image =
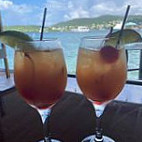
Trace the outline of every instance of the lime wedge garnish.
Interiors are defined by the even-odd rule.
[[[136,31],[131,29],[124,29],[123,32],[121,39],[121,43],[123,44],[127,44],[139,42],[142,42],[142,38],[140,34]],[[111,45],[115,47],[118,40],[119,35],[120,31],[121,30],[114,32],[109,36],[113,38],[110,38],[110,39],[106,41],[106,45],[107,44]]]
[[[15,48],[19,42],[26,41],[33,41],[33,39],[26,34],[22,32],[16,31],[3,31],[5,32],[0,32],[0,42],[10,46],[11,47]]]

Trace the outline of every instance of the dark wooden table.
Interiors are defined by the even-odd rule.
[[[86,98],[81,95],[69,92],[65,92],[64,96],[53,108],[51,113],[50,122],[46,121],[46,126],[50,128],[50,132],[52,137],[60,140],[64,142],[81,142],[82,139],[91,134],[94,134],[95,130],[95,115],[94,110],[90,102],[86,100]],[[15,88],[11,89],[11,90],[1,93],[3,110],[4,114],[0,119],[0,142],[36,142],[41,139],[42,139],[43,135],[43,126],[39,114],[32,108],[23,101]],[[113,138],[117,142],[142,142],[142,104],[136,104],[117,101],[112,101],[106,108],[102,117],[102,125],[104,134]],[[48,129],[46,129],[46,133],[48,136]]]

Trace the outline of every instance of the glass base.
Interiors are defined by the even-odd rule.
[[[92,136],[89,136],[82,140],[82,142],[95,142],[94,139],[95,139],[95,135],[90,135]],[[103,136],[103,142],[116,142],[114,140],[106,136]]]
[[[54,139],[49,140],[52,142],[61,142],[61,141]],[[41,141],[37,141],[40,142],[46,142],[43,140],[39,140]]]

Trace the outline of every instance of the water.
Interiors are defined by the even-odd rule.
[[[76,69],[76,65],[77,55],[78,50],[81,38],[85,36],[91,36],[105,35],[110,31],[106,30],[93,30],[95,31],[85,32],[52,32],[44,33],[43,39],[44,37],[45,39],[50,37],[59,38],[59,39],[61,42],[64,52],[66,62],[67,66],[68,74],[75,74]],[[137,50],[131,50],[133,51],[129,51],[129,58],[128,67],[131,68],[138,68],[139,66],[139,51]],[[10,70],[11,69],[13,69],[14,65],[14,51],[12,48],[8,47],[7,48],[7,53],[9,65]],[[128,78],[131,79],[138,79],[138,71],[133,71],[135,72],[128,73]],[[39,39],[40,37],[40,33],[26,33],[28,34],[34,39]],[[3,60],[0,60],[0,68],[4,68]],[[140,33],[142,33],[141,31]]]

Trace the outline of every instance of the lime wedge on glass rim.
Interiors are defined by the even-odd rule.
[[[121,39],[121,43],[125,45],[125,44],[129,44],[133,43],[142,42],[142,38],[140,34],[136,31],[132,29],[124,29],[123,32]],[[114,47],[116,47],[116,43],[117,43],[120,32],[120,30],[118,31],[112,32],[109,37],[111,38],[107,40],[106,39],[106,44],[111,45]]]
[[[103,41],[103,45],[104,45],[100,50],[100,54],[103,60],[109,63],[113,63],[114,62],[118,59],[119,55],[119,50],[117,49],[121,48],[118,43],[118,40],[121,30],[114,32],[110,34],[109,34],[108,38],[107,35],[104,43]],[[120,41],[121,44],[124,45],[125,49],[130,49],[125,47],[127,46],[125,45],[133,43],[142,42],[142,38],[140,34],[134,30],[130,29],[124,29]]]
[[[4,32],[0,32],[0,42],[9,46],[13,48],[16,48],[18,44],[18,43],[26,41],[33,41],[33,39],[29,36],[26,34],[22,32],[16,31],[2,31]],[[23,47],[19,47],[17,48],[23,49]]]

